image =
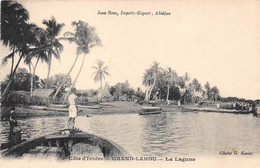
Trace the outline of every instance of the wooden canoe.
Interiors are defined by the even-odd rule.
[[[47,108],[48,107],[42,106],[31,105],[30,108],[36,110],[46,110]]]
[[[99,106],[95,106],[97,105],[93,106],[89,106],[83,105],[78,105],[79,108],[83,108],[84,110],[84,108],[91,109],[101,109],[103,107]]]
[[[161,111],[153,111],[151,112],[139,112],[140,115],[148,115],[157,114],[161,114]]]
[[[65,104],[66,105],[62,104],[50,104],[49,107],[54,108],[67,108],[69,106]]]
[[[206,108],[199,108],[193,107],[195,108],[182,108],[182,111],[185,112],[211,112],[226,113],[242,114],[248,114],[252,113],[251,111],[247,110],[242,110],[226,109],[210,108],[204,107]]]
[[[17,158],[28,158],[28,156],[31,158],[52,158],[66,160],[66,159],[71,160],[71,158],[76,156],[77,158],[89,157],[89,156],[102,158],[105,160],[109,160],[113,157],[131,157],[129,153],[124,150],[124,149],[114,142],[110,140],[91,134],[86,133],[78,130],[66,129],[68,130],[63,130],[56,133],[37,138],[21,143],[10,148],[6,150],[1,153],[2,157]]]
[[[141,110],[144,112],[151,112],[160,111],[163,109],[160,107],[148,106],[144,106],[140,108],[142,109]]]

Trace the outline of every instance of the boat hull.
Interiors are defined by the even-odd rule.
[[[70,155],[73,145],[80,144],[84,144],[98,148],[102,151],[103,156],[105,160],[109,160],[113,157],[130,157],[129,153],[124,150],[121,146],[110,140],[91,134],[79,131],[73,130],[63,130],[63,131],[45,136],[33,139],[14,146],[2,152],[2,157],[21,158],[28,155],[34,156],[40,154],[32,154],[32,152],[39,148],[46,148],[46,150],[53,150],[53,147],[57,152],[65,154],[64,155],[60,155],[59,159],[69,159]]]
[[[248,114],[252,113],[252,111],[244,110],[235,110],[225,109],[209,108],[182,108],[182,112],[210,112],[225,113],[241,114]]]
[[[144,112],[151,112],[160,111],[163,109],[160,107],[146,106],[144,106],[140,109]]]
[[[140,115],[148,115],[157,114],[161,114],[161,111],[153,111],[151,112],[139,112]]]

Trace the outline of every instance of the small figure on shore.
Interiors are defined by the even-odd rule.
[[[218,99],[216,106],[216,108],[220,109],[218,108],[220,108],[220,103]]]
[[[10,131],[10,137],[13,135],[14,131],[14,127],[16,127],[18,123],[17,124],[16,118],[15,107],[12,107],[10,113],[9,119]]]
[[[75,129],[75,119],[77,116],[77,97],[75,93],[76,93],[76,88],[73,87],[71,90],[71,93],[68,98],[69,104],[69,112],[68,127],[70,129]]]
[[[9,120],[10,130],[9,135],[9,139],[13,144],[17,144],[21,142],[21,133],[19,129],[18,127],[17,129],[18,123],[16,119],[15,107],[12,107],[10,113]]]

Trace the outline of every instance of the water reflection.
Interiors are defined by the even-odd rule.
[[[219,151],[232,149],[248,151],[253,151],[255,156],[260,154],[260,119],[251,115],[239,115],[212,113],[189,113],[176,112],[172,113],[165,113],[154,115],[143,116],[136,114],[108,115],[98,115],[91,117],[79,116],[76,120],[76,126],[82,130],[91,133],[107,138],[119,144],[133,156],[180,156],[214,155],[218,155]],[[52,133],[67,127],[67,117],[46,117],[44,118],[34,118],[23,120],[18,120],[22,128],[33,138]],[[1,144],[7,140],[9,128],[9,124],[5,121],[0,121],[1,139]],[[22,138],[27,138],[25,134]]]

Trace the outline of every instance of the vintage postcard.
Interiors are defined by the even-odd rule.
[[[1,119],[0,123],[1,139],[1,167],[103,167],[165,167],[174,168],[229,167],[248,167],[253,168],[260,167],[260,25],[260,0],[244,1],[226,1],[208,0],[174,1],[90,0],[11,0],[1,2]]]

